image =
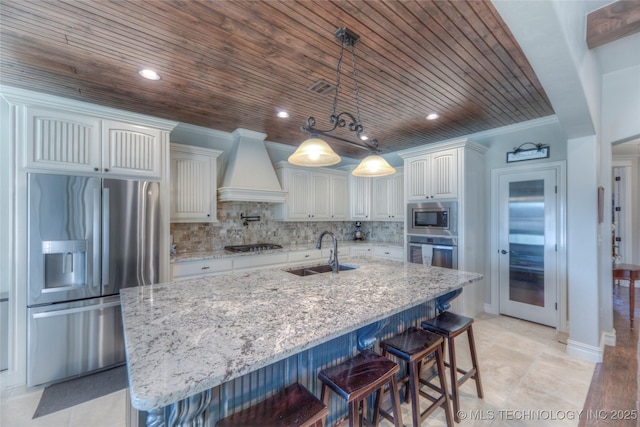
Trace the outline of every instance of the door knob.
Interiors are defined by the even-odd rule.
[[[505,254],[509,253],[509,252],[503,249],[504,250],[499,251],[503,254]]]

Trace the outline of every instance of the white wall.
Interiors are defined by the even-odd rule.
[[[599,270],[598,261],[599,245],[596,231],[598,222],[597,213],[597,176],[592,172],[598,169],[599,147],[595,136],[568,140],[568,162],[567,179],[569,191],[567,201],[568,222],[567,229],[568,265],[573,267],[568,270],[568,279],[570,334],[567,351],[571,354],[597,362],[601,361],[600,336],[600,317],[595,313],[600,313]]]
[[[3,256],[0,256],[0,293],[9,292],[10,274],[11,268],[13,264],[11,260],[12,253],[11,248],[12,219],[11,218],[11,204],[9,201],[13,199],[12,183],[13,179],[13,166],[11,161],[13,155],[10,132],[11,124],[9,119],[11,114],[9,105],[4,99],[0,97],[0,116],[2,120],[0,128],[0,200],[3,201],[0,205],[0,252]]]
[[[8,103],[0,96],[0,202],[0,251],[0,301],[8,297],[14,275],[14,267],[12,246],[13,238],[13,224],[12,210],[14,195],[13,187],[14,167],[12,163],[13,155],[13,148],[11,143],[10,108]],[[9,311],[13,312],[14,298],[0,303],[0,370],[6,370],[9,365],[9,346],[11,329],[9,323],[13,316],[9,316]],[[11,382],[7,377],[11,372],[3,371],[0,383]],[[10,338],[13,339],[13,331]]]
[[[602,356],[599,337],[611,331],[610,326],[600,322],[604,312],[612,312],[611,292],[604,299],[604,290],[607,286],[605,275],[609,275],[609,290],[611,265],[605,267],[603,254],[610,254],[610,239],[608,251],[606,245],[599,246],[603,227],[597,223],[597,188],[601,185],[606,189],[605,200],[610,200],[610,167],[600,135],[602,106],[602,87],[601,72],[595,53],[586,46],[586,15],[595,5],[587,1],[563,1],[559,0],[519,2],[494,0],[494,5],[513,33],[543,86],[568,139],[567,152],[567,174],[568,190],[567,231],[570,333],[568,352],[597,362]]]
[[[563,128],[557,120],[546,120],[538,125],[532,126],[524,126],[505,133],[474,137],[475,140],[489,147],[485,155],[485,200],[491,200],[491,170],[508,167],[516,169],[523,166],[566,160],[567,156],[567,144]],[[524,142],[542,143],[550,145],[550,158],[540,159],[522,162],[506,163],[506,153],[512,151]],[[492,300],[491,289],[492,277],[491,256],[487,255],[485,269],[485,303],[490,304]],[[485,238],[487,254],[491,254],[491,240],[489,235]],[[487,203],[485,217],[491,219],[491,205]],[[487,221],[487,228],[490,228],[490,221]],[[522,148],[532,148],[530,145]],[[560,183],[563,187],[567,183]],[[493,229],[488,232],[495,232]]]
[[[612,143],[634,139],[640,137],[640,65],[609,73],[603,76],[603,98],[602,131],[603,140]]]

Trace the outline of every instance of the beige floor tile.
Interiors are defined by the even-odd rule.
[[[126,391],[122,390],[71,408],[71,418],[70,427],[92,426],[93,427],[125,427],[126,402],[125,401]]]
[[[576,404],[568,401],[554,394],[550,394],[547,390],[543,390],[522,384],[514,390],[514,392],[503,408],[500,418],[504,421],[512,421],[526,425],[577,426],[579,421],[579,413],[582,409],[585,400],[580,404]]]
[[[44,416],[33,419],[33,416],[40,400],[42,393],[42,389],[36,389],[36,391],[12,393],[14,395],[8,397],[6,402],[3,403],[0,412],[0,426],[23,427],[65,427],[69,426],[71,410],[66,410],[60,411]]]

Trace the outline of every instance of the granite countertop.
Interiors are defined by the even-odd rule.
[[[272,249],[264,251],[248,252],[233,252],[222,249],[209,251],[197,252],[180,252],[170,258],[170,262],[175,263],[193,261],[198,261],[212,259],[219,259],[233,257],[245,256],[261,254],[266,254],[297,251],[312,249],[317,249],[314,243],[309,244],[283,245],[283,249]],[[349,247],[358,245],[365,246],[380,246],[403,247],[403,243],[391,242],[369,241],[366,240],[358,241],[338,241],[339,248]],[[332,247],[328,239],[323,246],[328,248]]]
[[[122,289],[121,294],[130,389],[132,405],[139,410],[149,410],[162,407],[211,388],[319,344],[433,299],[450,291],[481,279],[481,274],[368,257],[352,257],[343,259],[342,264],[359,266],[354,270],[300,277],[277,268],[204,277],[185,281]]]

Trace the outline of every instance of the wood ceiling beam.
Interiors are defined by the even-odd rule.
[[[587,15],[587,44],[590,49],[600,46],[640,31],[640,2],[636,0],[619,0],[592,12]]]

